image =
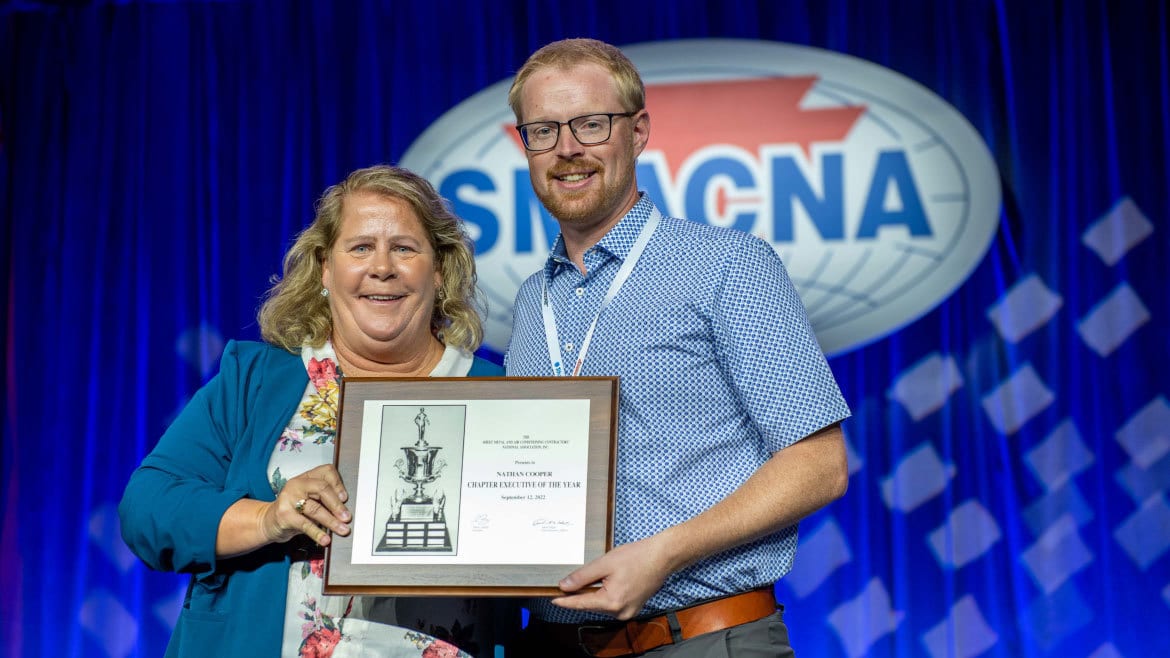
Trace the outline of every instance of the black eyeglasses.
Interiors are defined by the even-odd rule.
[[[633,117],[638,112],[627,112],[623,113],[602,113],[585,115],[573,118],[566,122],[548,121],[532,122],[516,126],[526,149],[531,152],[542,152],[554,148],[558,142],[561,126],[568,126],[576,140],[583,145],[593,145],[603,143],[610,139],[612,130],[612,121],[614,117]]]

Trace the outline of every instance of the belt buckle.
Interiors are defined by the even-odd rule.
[[[576,628],[578,646],[585,655],[592,656],[596,656],[596,653],[586,645],[583,635],[583,631],[588,631],[613,632],[607,627],[602,625],[592,624],[579,624]]]

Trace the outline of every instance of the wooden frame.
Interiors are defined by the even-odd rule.
[[[334,462],[347,489],[353,519],[349,536],[334,535],[325,556],[325,594],[476,596],[557,595],[560,578],[611,549],[618,390],[617,377],[499,378],[343,378]]]

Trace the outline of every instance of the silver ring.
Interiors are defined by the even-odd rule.
[[[303,513],[307,500],[303,498],[295,502],[294,507],[298,513]]]

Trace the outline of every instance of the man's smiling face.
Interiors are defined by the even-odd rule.
[[[631,117],[614,117],[610,139],[603,143],[586,146],[580,144],[567,126],[562,126],[556,146],[548,151],[527,154],[531,180],[535,193],[547,209],[562,225],[562,230],[594,235],[598,238],[621,219],[636,202],[638,197],[635,175],[635,163],[648,138],[648,116],[642,111]],[[523,86],[520,104],[523,122],[546,121],[564,122],[582,115],[623,112],[616,86],[609,72],[597,63],[583,63],[567,69],[552,67],[535,71]]]

